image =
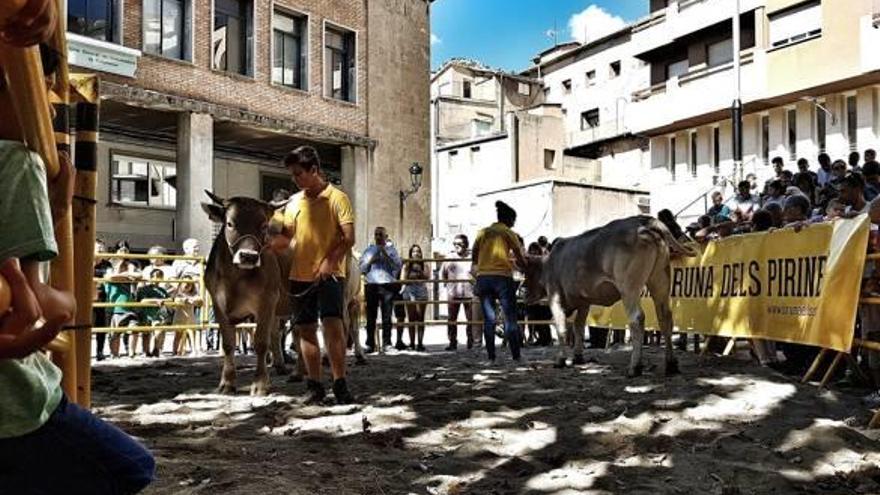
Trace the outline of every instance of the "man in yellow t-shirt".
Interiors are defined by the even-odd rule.
[[[505,318],[504,327],[505,334],[514,361],[521,361],[521,340],[516,311],[516,288],[513,278],[514,265],[511,259],[511,254],[521,266],[525,266],[525,258],[522,245],[517,235],[511,230],[516,220],[516,212],[504,202],[499,201],[495,203],[498,221],[478,233],[473,248],[473,265],[476,271],[475,291],[479,297],[484,316],[484,339],[490,365],[495,363],[495,338],[494,329],[496,324],[495,301],[499,301]]]
[[[326,181],[321,172],[317,151],[309,146],[301,146],[284,157],[284,164],[292,174],[294,182],[301,191],[292,197],[285,210],[283,231],[273,239],[272,246],[280,252],[290,246],[293,250],[292,268],[289,275],[291,304],[295,326],[299,337],[307,375],[308,403],[319,403],[323,401],[325,393],[321,380],[320,350],[316,335],[318,320],[321,320],[333,377],[333,390],[337,403],[346,404],[354,400],[347,387],[345,376],[346,340],[342,324],[346,256],[355,241],[353,208],[347,195]]]

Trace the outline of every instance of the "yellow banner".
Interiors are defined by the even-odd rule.
[[[698,257],[673,261],[671,290],[674,321],[677,329],[708,335],[766,339],[811,345],[846,352],[851,347],[869,231],[869,220],[865,214],[855,219],[811,225],[798,232],[791,229],[729,237],[706,245]],[[623,328],[629,325],[622,305],[618,303],[611,307],[592,307],[588,324],[600,327]],[[646,314],[646,328],[657,328],[653,302],[644,297],[642,306]]]

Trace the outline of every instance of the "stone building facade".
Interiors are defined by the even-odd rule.
[[[422,104],[429,96],[429,1],[417,0],[108,0],[104,9],[83,0],[67,0],[67,16],[72,70],[99,73],[102,121],[99,154],[98,235],[108,241],[127,239],[139,250],[157,244],[176,249],[184,238],[197,237],[207,246],[216,230],[199,207],[207,188],[222,196],[241,195],[269,199],[276,189],[294,187],[279,160],[287,151],[305,143],[318,148],[329,177],[351,196],[357,216],[358,246],[367,243],[372,226],[384,224],[399,243],[427,242],[430,234],[429,201],[429,110]],[[397,192],[410,187],[410,164],[418,161],[426,171],[421,190],[402,203]]]

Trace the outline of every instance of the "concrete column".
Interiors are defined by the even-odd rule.
[[[785,162],[788,158],[787,139],[787,109],[783,108],[776,108],[769,111],[769,159],[771,160],[777,156],[782,157]]]
[[[814,167],[816,164],[816,157],[818,153],[818,146],[816,138],[816,129],[815,106],[810,102],[799,102],[796,107],[797,116],[796,139],[796,154],[798,159],[805,158],[809,160]]]
[[[203,255],[208,253],[213,239],[214,226],[202,210],[200,204],[207,199],[203,190],[212,190],[214,185],[213,146],[213,120],[210,115],[197,113],[180,113],[178,119],[177,146],[177,242],[190,237],[196,238],[201,242]]]
[[[833,113],[835,118],[826,120],[827,133],[826,134],[826,146],[827,152],[832,160],[841,159],[846,160],[848,152],[848,141],[845,133],[846,119],[846,106],[845,99],[840,95],[826,97],[826,107]]]
[[[371,238],[370,222],[368,205],[369,177],[370,164],[369,157],[370,152],[366,147],[344,146],[341,151],[342,190],[347,193],[354,209],[355,215],[355,235],[356,239],[355,248],[360,251],[370,242]]]
[[[875,122],[877,119],[875,112],[875,104],[877,97],[876,90],[872,87],[860,89],[857,93],[857,141],[859,150],[862,151],[868,148],[877,148],[877,136],[875,133]]]
[[[743,117],[743,159],[745,166],[745,174],[753,173],[763,165],[761,158],[761,118],[760,114],[751,114]]]

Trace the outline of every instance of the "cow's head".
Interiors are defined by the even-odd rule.
[[[222,232],[235,266],[242,269],[253,269],[260,266],[262,252],[267,246],[269,231],[269,223],[277,209],[285,205],[287,201],[269,203],[259,200],[245,197],[221,198],[209,191],[205,191],[212,203],[201,203],[202,208],[214,222],[222,223]]]
[[[524,284],[526,291],[526,304],[531,305],[536,304],[547,296],[547,292],[543,280],[544,265],[546,260],[546,256],[538,255],[526,255],[526,265],[522,267],[525,279]]]

